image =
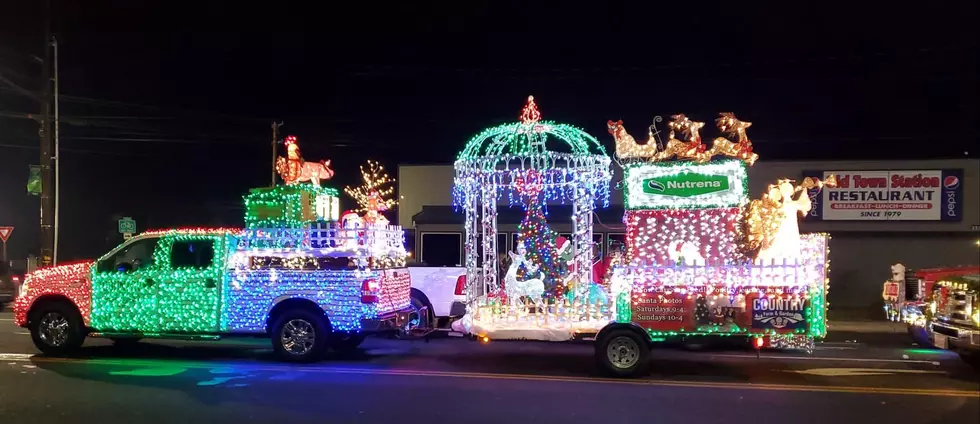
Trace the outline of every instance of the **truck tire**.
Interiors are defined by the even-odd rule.
[[[40,305],[31,311],[31,318],[29,322],[29,328],[34,345],[43,353],[47,355],[58,356],[70,354],[81,347],[86,336],[81,316],[75,307],[64,302],[47,302]]]
[[[921,327],[917,326],[907,325],[907,333],[918,346],[924,349],[936,349],[930,337],[929,331],[925,327]]]
[[[335,351],[343,353],[352,351],[358,347],[366,338],[366,334],[358,332],[353,333],[332,333],[329,342],[329,347]]]
[[[601,339],[596,341],[595,348],[595,355],[599,368],[605,373],[615,377],[634,377],[642,375],[648,368],[650,350],[648,341],[635,332],[627,329],[619,329],[611,332]]]
[[[305,309],[291,309],[282,313],[278,318],[270,335],[275,354],[282,360],[292,362],[313,362],[319,360],[325,352],[330,334],[329,324],[324,316]]]

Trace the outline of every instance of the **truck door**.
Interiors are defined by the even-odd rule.
[[[156,285],[156,296],[158,300],[158,321],[161,332],[176,333],[217,333],[220,322],[220,300],[221,286],[224,269],[223,243],[218,242],[215,237],[202,236],[190,238],[183,237],[164,240],[160,247],[170,252],[166,257],[166,277]]]
[[[158,247],[159,237],[143,237],[130,240],[99,260],[93,273],[91,326],[99,331],[138,332],[150,326],[155,318],[156,300],[153,285],[159,269],[154,253]]]

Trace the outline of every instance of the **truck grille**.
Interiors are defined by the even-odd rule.
[[[942,334],[951,337],[958,338],[958,332],[956,329],[934,324],[932,328],[936,333]]]

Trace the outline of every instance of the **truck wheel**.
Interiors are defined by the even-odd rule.
[[[366,335],[363,333],[332,333],[329,342],[329,347],[338,352],[349,352],[355,349],[366,339]]]
[[[649,360],[649,342],[633,331],[622,329],[615,330],[600,340],[596,342],[595,353],[599,367],[606,373],[616,377],[630,377],[639,376],[647,367]]]
[[[926,327],[922,327],[909,325],[908,324],[907,329],[908,334],[917,345],[925,349],[934,349],[935,347],[931,341],[929,332]]]
[[[41,304],[31,315],[29,328],[34,345],[44,354],[55,356],[68,354],[80,348],[84,341],[85,335],[81,316],[73,306],[59,302]]]
[[[291,362],[312,362],[321,358],[325,351],[330,335],[329,325],[323,316],[303,309],[292,309],[281,314],[273,328],[271,338],[274,350],[280,359]]]

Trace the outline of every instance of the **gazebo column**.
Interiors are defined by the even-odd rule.
[[[479,272],[477,262],[477,253],[472,250],[477,248],[479,232],[477,225],[479,212],[478,205],[478,192],[474,190],[466,190],[464,197],[465,221],[465,232],[464,255],[465,260],[468,300],[475,299],[485,292],[485,288],[479,286],[484,282],[479,277]]]
[[[488,184],[481,189],[482,217],[482,264],[483,276],[482,280],[487,292],[499,290],[497,270],[497,220],[496,187],[492,182],[488,182]]]
[[[577,186],[573,201],[572,232],[573,262],[575,266],[575,274],[579,282],[575,289],[577,293],[584,293],[591,279],[592,269],[592,246],[593,230],[592,213],[594,209],[594,202],[592,193]]]

